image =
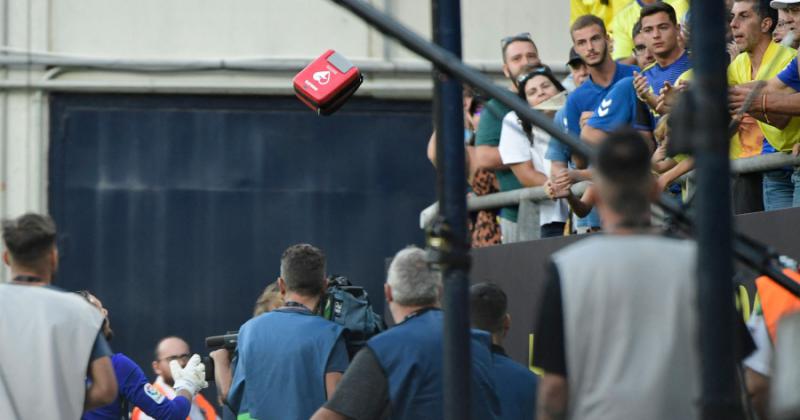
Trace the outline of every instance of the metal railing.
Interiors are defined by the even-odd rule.
[[[538,234],[538,203],[549,200],[543,187],[531,187],[480,196],[470,196],[467,200],[468,211],[476,211],[494,209],[510,206],[519,205],[519,216],[522,220],[520,232],[525,231],[536,232],[521,236],[521,240],[535,239]],[[769,171],[787,167],[800,166],[800,156],[796,157],[785,153],[773,153],[763,155],[733,160],[731,164],[731,174],[743,174]],[[420,212],[420,227],[425,230],[434,219],[438,211],[438,203],[434,203]],[[571,189],[574,194],[580,196],[591,182],[581,182],[573,185]],[[691,171],[676,180],[682,183],[691,182],[695,172]]]

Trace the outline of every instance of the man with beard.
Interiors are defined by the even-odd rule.
[[[603,21],[598,16],[586,15],[575,20],[571,28],[571,33],[574,49],[588,67],[589,77],[584,83],[568,96],[561,121],[566,131],[578,136],[589,117],[593,115],[600,105],[602,100],[619,80],[632,76],[637,67],[615,62],[611,57],[609,49],[610,40]],[[572,154],[567,147],[554,140],[551,145],[546,158],[552,160],[551,177],[559,190],[565,190],[574,183],[591,179],[591,171],[585,170],[586,164],[583,158]],[[595,211],[577,222],[578,227],[594,231],[599,230],[600,221]],[[570,157],[576,169],[567,170],[566,156]]]
[[[475,142],[476,147],[475,156],[477,167],[495,171],[501,191],[507,191],[522,188],[521,184],[514,175],[502,162],[498,148],[503,118],[512,110],[496,100],[492,99],[485,104]],[[517,35],[506,37],[501,40],[501,49],[503,60],[503,71],[505,75],[511,82],[509,89],[516,91],[516,79],[521,75],[541,65],[538,50],[529,33],[522,33]],[[500,214],[500,224],[503,243],[517,242],[517,205],[503,208]]]
[[[599,106],[601,101],[616,83],[623,78],[632,76],[637,67],[617,63],[611,59],[609,48],[609,38],[602,20],[592,15],[586,15],[577,19],[570,30],[575,50],[581,57],[589,69],[589,79],[568,97],[566,105],[567,130],[574,135],[580,135],[581,127]]]

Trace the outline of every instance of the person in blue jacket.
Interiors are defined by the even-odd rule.
[[[198,355],[194,354],[185,367],[181,368],[177,361],[171,361],[170,366],[175,382],[175,388],[178,395],[174,400],[167,399],[154,388],[148,381],[140,367],[128,357],[121,353],[116,353],[111,357],[113,367],[118,384],[118,397],[110,404],[83,413],[82,420],[117,420],[121,418],[128,418],[130,409],[137,406],[148,415],[159,420],[185,420],[189,414],[193,397],[199,390],[208,386],[205,380],[204,367]],[[114,332],[111,328],[107,309],[103,307],[102,302],[93,295],[87,291],[76,292],[81,295],[91,304],[97,307],[105,317],[102,327],[103,333],[107,341],[111,340]]]
[[[444,419],[443,348],[443,314],[440,308],[441,279],[440,274],[428,267],[425,251],[412,246],[398,252],[390,266],[384,290],[396,326],[371,338],[355,358],[343,377],[332,398],[315,413],[311,420],[375,419],[379,418],[429,420]],[[477,420],[497,419],[500,412],[500,406],[491,372],[493,363],[490,348],[491,342],[489,333],[472,329],[471,350],[471,389],[470,410],[471,418]]]
[[[506,353],[502,345],[503,341],[511,326],[511,318],[507,311],[507,295],[498,285],[489,283],[479,283],[470,287],[470,314],[472,327],[490,333],[492,340],[493,365],[491,371],[502,410],[500,418],[509,420],[518,419],[534,419],[536,414],[536,396],[538,384],[538,377],[527,367],[511,359]]]

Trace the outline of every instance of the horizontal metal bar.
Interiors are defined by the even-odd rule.
[[[736,174],[747,173],[761,172],[800,165],[800,156],[793,156],[787,153],[771,153],[763,155],[739,159],[731,161],[731,172]]]
[[[471,212],[505,207],[519,204],[523,200],[529,200],[535,202],[541,202],[549,199],[543,187],[532,187],[480,196],[471,196],[467,198],[467,209]],[[430,224],[438,213],[438,201],[424,209],[420,214],[420,226],[423,230]],[[590,183],[585,181],[573,185],[570,190],[577,196],[581,196]]]
[[[0,91],[31,90],[50,92],[113,93],[174,94],[231,95],[295,95],[290,82],[282,80],[266,81],[255,81],[251,83],[232,82],[228,83],[203,81],[189,82],[138,80],[127,81],[82,80],[0,80]],[[385,80],[377,82],[366,82],[359,90],[359,95],[412,99],[429,99],[431,94],[431,80],[421,80],[417,82],[398,84]]]
[[[34,52],[0,47],[0,52],[6,52],[0,56],[0,67],[31,67],[29,66],[93,69],[116,71],[149,72],[187,72],[224,70],[250,72],[296,72],[305,67],[315,57],[303,58],[259,57],[178,59],[111,58],[42,52]],[[364,73],[418,74],[423,75],[429,74],[433,68],[430,63],[411,60],[401,61],[391,61],[368,59],[353,59],[353,63]],[[476,60],[469,62],[471,66],[485,73],[502,75],[502,65],[496,62],[487,62]],[[555,73],[568,73],[568,68],[564,63],[547,63]]]
[[[468,197],[468,211],[474,211],[499,208],[516,205],[523,200],[528,200],[539,202],[549,199],[545,193],[542,187],[532,187],[479,196]],[[769,171],[787,167],[800,166],[800,156],[793,156],[787,153],[773,153],[734,160],[731,163],[731,174],[753,173]],[[438,206],[436,202],[420,212],[420,226],[424,229],[432,220],[438,210]],[[582,194],[588,182],[583,182],[573,186],[573,192],[577,195]],[[693,171],[682,176],[677,180],[682,181],[693,177]]]

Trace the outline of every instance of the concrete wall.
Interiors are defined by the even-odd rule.
[[[386,39],[345,10],[326,0],[57,0],[0,0],[0,126],[0,218],[12,217],[30,210],[47,210],[48,93],[54,91],[150,93],[291,94],[290,79],[299,68],[328,48],[335,48],[369,71],[359,95],[405,98],[430,98],[430,67],[399,44]],[[570,42],[567,34],[568,2],[547,0],[463,0],[462,5],[464,58],[501,81],[499,47],[501,37],[528,31],[537,40],[544,62],[562,69]],[[255,66],[259,71],[172,71],[168,72],[110,71],[106,68],[75,67],[76,59],[88,64],[94,59],[115,60],[123,65],[169,61],[178,69],[187,64],[231,60]],[[419,0],[368,0],[371,4],[388,12],[428,38],[430,33],[430,2]]]

